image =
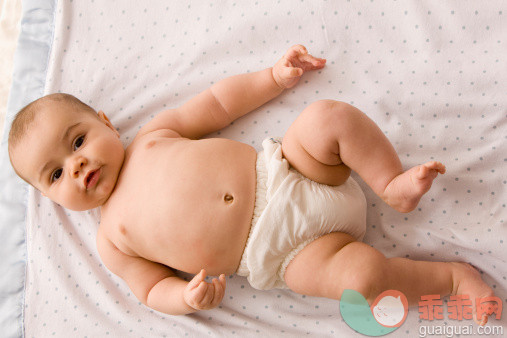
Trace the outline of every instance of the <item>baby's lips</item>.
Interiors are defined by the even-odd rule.
[[[101,172],[100,168],[97,169],[91,170],[87,173],[87,174],[84,179],[84,184],[87,190],[88,189],[92,187],[95,186],[100,176]]]

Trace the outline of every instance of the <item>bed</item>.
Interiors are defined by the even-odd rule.
[[[281,136],[304,108],[313,101],[330,98],[353,104],[371,117],[391,140],[405,168],[431,160],[439,160],[446,164],[448,172],[436,180],[415,211],[400,215],[385,204],[356,176],[368,199],[367,233],[364,241],[390,257],[399,256],[418,260],[471,262],[505,305],[507,300],[506,156],[507,118],[506,2],[499,1],[291,1],[287,0],[246,2],[220,1],[119,1],[25,0],[23,4],[21,27],[1,148],[1,183],[0,220],[1,245],[0,318],[2,337],[78,337],[269,336],[291,337],[313,335],[321,337],[361,336],[343,321],[337,301],[300,295],[287,290],[257,291],[243,277],[229,276],[226,296],[219,308],[177,318],[154,311],[139,303],[123,281],[108,271],[101,262],[94,243],[99,220],[98,209],[80,213],[64,210],[16,177],[8,161],[6,143],[9,124],[16,112],[30,101],[50,92],[70,92],[95,108],[104,110],[120,133],[123,144],[127,146],[141,127],[159,111],[177,106],[224,77],[271,67],[292,44],[304,44],[313,55],[328,59],[325,69],[307,74],[298,85],[224,129],[206,137],[223,137],[245,142],[259,150],[265,136]],[[389,336],[412,337],[421,334],[421,326],[470,326],[474,322],[453,320],[444,311],[444,319],[432,321],[419,318],[418,307],[412,307],[404,324]],[[487,326],[506,327],[506,315],[499,319],[491,319]]]

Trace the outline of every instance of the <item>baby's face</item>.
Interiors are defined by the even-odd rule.
[[[66,104],[56,103],[44,108],[44,112],[38,115],[29,127],[27,133],[13,151],[12,157],[13,163],[19,173],[46,196],[61,205],[72,210],[88,210],[102,205],[107,201],[114,188],[124,160],[124,149],[117,132],[101,111],[98,116],[93,113],[81,112],[75,112],[76,108]]]

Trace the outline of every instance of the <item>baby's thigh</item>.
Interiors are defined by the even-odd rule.
[[[282,147],[283,155],[293,167],[305,176],[316,182],[329,185],[339,185],[346,181],[350,174],[350,170],[342,161],[340,157],[340,149],[336,136],[336,132],[340,124],[338,120],[340,114],[336,113],[341,103],[329,100],[322,100],[314,103],[309,106],[303,111],[289,128],[283,138]]]
[[[333,262],[335,256],[342,248],[348,244],[357,241],[354,237],[345,233],[339,232],[332,232],[316,239],[301,250],[292,260],[287,266],[284,277],[285,282],[290,289],[295,292],[311,296],[337,298],[330,293],[333,286],[328,283],[330,275],[334,273],[330,266]]]

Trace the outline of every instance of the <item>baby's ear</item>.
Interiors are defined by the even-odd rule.
[[[118,137],[120,136],[119,133],[114,127],[108,118],[103,111],[100,110],[98,113],[99,118],[112,130],[115,132]]]

